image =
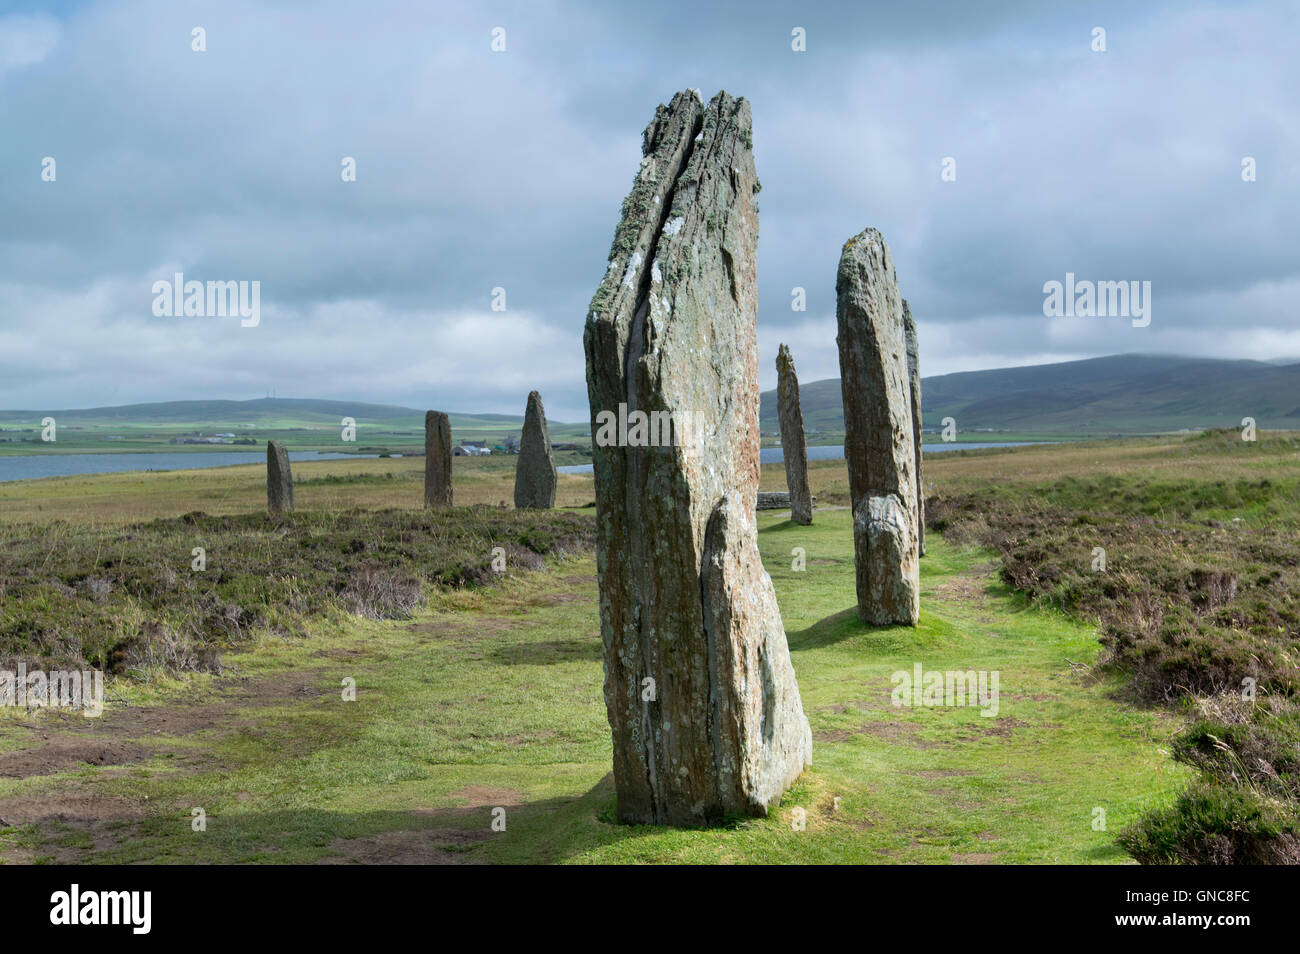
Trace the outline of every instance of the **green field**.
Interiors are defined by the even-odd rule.
[[[1169,585],[1224,554],[1190,529],[1207,521],[1261,534],[1296,515],[1300,448],[1270,434],[1254,446],[1211,434],[1202,439],[1129,441],[945,454],[927,461],[925,478],[947,537],[931,532],[922,570],[922,619],[918,628],[863,626],[854,613],[852,542],[843,461],[819,462],[810,469],[820,508],[812,527],[795,527],[779,513],[760,514],[759,549],[774,581],[814,742],[814,764],[769,816],[698,831],[616,825],[604,707],[594,558],[581,528],[591,526],[591,477],[564,478],[559,512],[523,516],[494,505],[510,498],[508,461],[457,460],[457,491],[475,505],[432,518],[419,509],[420,461],[371,459],[316,462],[299,474],[298,513],[282,519],[261,515],[262,468],[71,478],[0,485],[0,657],[73,660],[99,654],[120,668],[101,719],[41,709],[0,711],[0,858],[10,862],[613,862],[1132,863],[1131,851],[1196,850],[1186,824],[1239,823],[1212,813],[1272,811],[1237,826],[1269,851],[1288,844],[1287,800],[1238,786],[1198,749],[1216,695],[1150,700],[1123,657],[1122,616],[1107,615],[1096,594],[1133,593],[1150,553],[1124,549],[1186,532],[1186,552],[1169,552]],[[994,716],[973,707],[894,706],[891,675],[920,664],[927,670],[997,670],[1001,688]],[[1231,749],[1270,756],[1283,783],[1294,769],[1277,752],[1286,716],[1258,706],[1213,732]],[[1026,545],[1059,567],[1087,558],[1096,533],[1111,546],[1115,572],[1091,590],[1082,571],[1021,579]],[[128,614],[152,635],[142,642],[123,631],[77,647],[56,637]],[[1245,614],[1260,603],[1263,548],[1219,612]],[[207,542],[214,572],[197,580],[185,565],[197,540]],[[511,553],[504,578],[482,573],[493,541]],[[1283,620],[1272,644],[1292,652],[1286,600],[1270,603]],[[781,466],[762,468],[763,487],[783,487]],[[33,645],[33,621],[57,621],[64,618]],[[1286,686],[1263,680],[1267,697],[1285,701]],[[793,548],[806,551],[806,570],[792,568]],[[505,831],[493,831],[494,809],[504,809]],[[344,680],[354,680],[356,701],[344,700]],[[1180,588],[1165,599],[1197,599]]]
[[[938,544],[926,561],[923,621],[918,629],[867,630],[853,613],[851,541],[847,511],[832,511],[808,529],[765,516],[760,537],[765,562],[774,574],[803,697],[815,734],[815,765],[770,817],[699,832],[614,825],[608,729],[604,717],[594,566],[590,555],[560,559],[487,589],[444,591],[413,619],[399,621],[323,620],[307,635],[265,640],[223,656],[224,674],[117,681],[109,711],[97,721],[53,712],[13,713],[0,724],[0,746],[52,774],[0,779],[0,855],[11,861],[159,861],[868,862],[1112,862],[1125,860],[1111,833],[1174,794],[1183,773],[1159,750],[1173,720],[1115,704],[1100,684],[1069,665],[1096,657],[1096,638],[1087,627],[1029,608],[991,580],[982,552]],[[920,661],[928,668],[1000,669],[1002,699],[995,719],[971,709],[909,709],[890,706],[890,674]],[[791,572],[789,552],[797,544],[810,554],[806,572]],[[491,809],[506,809],[506,832],[491,831]],[[808,812],[805,832],[790,828],[796,806]],[[343,679],[356,679],[356,702],[342,701]],[[1093,831],[1093,811],[1105,808],[1109,831]],[[192,831],[194,808],[206,813],[207,831]]]
[[[424,412],[416,409],[358,402],[271,398],[248,401],[205,401],[171,402],[86,409],[39,411],[0,411],[0,455],[43,453],[109,453],[161,451],[198,453],[257,449],[247,444],[171,444],[172,438],[229,435],[228,441],[247,440],[264,447],[267,440],[278,440],[292,450],[361,453],[423,451],[424,441]],[[455,441],[484,441],[497,446],[507,435],[519,436],[523,419],[520,415],[451,413],[450,417]],[[554,443],[575,443],[590,430],[588,423],[552,422],[549,429]],[[55,441],[42,440],[42,420],[48,416],[56,421]],[[355,420],[355,441],[343,440],[343,418]]]
[[[1239,426],[1244,417],[1254,418],[1259,428],[1300,429],[1300,409],[1294,397],[1300,388],[1300,365],[1278,366],[1257,362],[1132,355],[1115,355],[1065,363],[932,376],[923,379],[924,421],[927,441],[937,442],[944,420],[953,419],[958,442],[1072,441]],[[168,442],[181,436],[227,434],[263,445],[268,438],[282,441],[292,450],[398,454],[423,449],[424,409],[334,400],[268,398],[247,401],[181,401],[69,410],[0,410],[0,454],[239,450],[249,445],[175,445]],[[804,381],[799,392],[809,445],[843,444],[842,392],[839,379]],[[526,395],[520,395],[520,414],[450,414],[454,440],[482,441],[498,446],[506,436],[519,434]],[[589,422],[549,421],[552,441],[590,447]],[[765,447],[779,444],[775,390],[760,396],[760,425]],[[57,441],[41,441],[41,420],[48,415],[57,420]],[[344,442],[341,421],[346,417],[356,421],[356,441]],[[569,451],[566,464],[587,459],[583,453]]]

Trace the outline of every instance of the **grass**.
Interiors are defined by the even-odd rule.
[[[54,711],[0,713],[0,751],[44,760],[44,773],[0,780],[0,857],[13,861],[311,862],[320,860],[449,862],[1124,862],[1113,834],[1148,809],[1169,805],[1190,774],[1162,751],[1177,722],[1159,711],[1115,703],[1118,680],[1090,677],[1071,665],[1097,656],[1096,632],[1059,612],[1035,607],[993,578],[986,551],[935,540],[923,565],[923,613],[920,627],[871,629],[855,620],[849,514],[822,511],[811,528],[760,515],[760,551],[775,581],[803,699],[815,734],[814,765],[770,816],[703,831],[614,825],[608,726],[604,714],[594,560],[589,553],[550,558],[541,569],[511,573],[490,587],[432,587],[427,605],[408,620],[369,620],[343,614],[320,615],[305,633],[270,636],[232,648],[222,657],[225,674],[116,681],[108,710],[98,721]],[[891,674],[920,662],[926,669],[999,670],[1000,711],[991,719],[972,708],[900,708],[890,704]],[[505,809],[506,831],[491,830],[495,807]],[[807,570],[792,569],[795,546],[806,551]],[[344,701],[344,681],[355,680],[356,701]],[[207,830],[194,831],[194,808],[203,810]],[[806,812],[806,830],[795,830],[796,808]]]
[[[62,519],[79,527],[118,526],[159,518],[177,517],[196,510],[212,515],[237,515],[266,509],[266,472],[264,463],[247,465],[153,473],[139,472],[62,477],[0,483],[0,525],[43,523]],[[297,511],[331,511],[353,508],[373,509],[418,507],[422,505],[424,462],[422,458],[363,459],[293,462]],[[501,506],[513,501],[513,476],[518,457],[453,458],[453,479],[456,505]],[[581,506],[593,502],[592,477],[560,474],[557,487],[557,507]]]
[[[593,558],[585,551],[556,557],[485,587],[419,572],[425,605],[404,604],[409,619],[362,619],[343,603],[302,615],[303,624],[225,647],[221,675],[206,671],[115,680],[105,717],[94,721],[59,712],[0,712],[0,757],[40,768],[0,779],[0,859],[23,861],[821,862],[1279,862],[1297,858],[1296,581],[1300,516],[1300,441],[1264,433],[1254,445],[1224,432],[1173,437],[930,455],[924,473],[932,520],[946,535],[929,534],[919,628],[866,628],[855,620],[849,513],[822,509],[809,529],[760,514],[760,549],[777,590],[802,695],[814,732],[814,764],[771,816],[698,832],[614,825]],[[336,545],[369,521],[379,542],[419,516],[421,461],[349,460],[296,465],[299,535],[277,540],[263,516],[264,472],[258,467],[0,484],[0,538],[27,549],[17,565],[36,565],[35,539],[75,592],[77,570],[93,565],[86,541],[153,532],[185,534],[182,515],[199,508],[272,555],[337,520]],[[927,670],[997,670],[1001,693],[995,718],[974,708],[894,707],[891,675],[920,663]],[[456,460],[457,501],[490,506],[509,499],[513,460]],[[810,481],[822,507],[848,503],[842,461],[811,462]],[[560,503],[577,508],[593,498],[590,476],[561,477]],[[761,468],[763,489],[785,488],[780,464]],[[465,510],[464,522],[507,518],[508,511]],[[1241,698],[1241,675],[1258,679],[1258,699]],[[1094,546],[1107,549],[1107,572],[1090,570]],[[207,831],[192,830],[192,809],[205,809]],[[506,831],[492,831],[492,809],[505,809]],[[793,548],[805,549],[807,570],[792,569]],[[356,702],[342,700],[345,679],[355,680]],[[123,586],[146,568],[125,564]],[[349,559],[331,549],[325,567]]]
[[[263,399],[243,402],[217,401],[187,401],[76,410],[0,410],[0,457],[25,454],[108,453],[131,451],[203,452],[207,450],[249,450],[247,446],[170,445],[168,441],[178,436],[232,434],[241,439],[255,439],[264,450],[266,439],[277,439],[293,450],[359,452],[364,445],[396,451],[422,449],[424,441],[424,410],[344,401]],[[455,440],[484,440],[497,445],[508,435],[519,436],[523,416],[463,414],[450,414]],[[549,422],[553,440],[571,443],[589,430],[588,422]],[[44,442],[42,420],[48,416],[57,420],[56,441]],[[356,423],[356,443],[342,441],[342,421],[346,416]],[[523,410],[526,396],[520,396],[519,412]]]
[[[1153,811],[1123,836],[1122,844],[1137,858],[1152,862],[1229,863],[1300,862],[1300,764],[1295,755],[1300,704],[1300,441],[1290,434],[1262,435],[1258,442],[1242,442],[1236,430],[1187,438],[1152,455],[1150,445],[1127,444],[1127,470],[1043,476],[1008,475],[990,482],[965,473],[926,503],[931,528],[991,547],[1001,555],[1000,577],[1041,604],[1061,607],[1101,625],[1107,671],[1124,676],[1134,697],[1172,705],[1193,720],[1174,741],[1175,757],[1200,771],[1201,779],[1171,807]]]
[[[492,580],[494,556],[509,565],[534,566],[541,555],[575,547],[591,548],[592,520],[566,511],[520,511],[481,507],[440,510],[309,510],[286,515],[211,516],[197,512],[119,528],[75,530],[64,522],[0,528],[0,664],[12,668],[20,660],[49,669],[101,669],[112,674],[148,670],[157,664],[174,671],[219,668],[218,652],[263,637],[306,633],[319,619],[343,612],[377,619],[410,617],[425,602],[427,589]]]

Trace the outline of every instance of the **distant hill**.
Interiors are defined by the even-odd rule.
[[[932,376],[923,379],[923,417],[926,428],[939,428],[943,417],[953,416],[961,433],[984,428],[1019,434],[1088,436],[1238,425],[1248,415],[1262,428],[1300,428],[1300,364],[1278,365],[1266,362],[1132,355],[1120,355],[1063,363]],[[0,427],[38,428],[41,417],[53,413],[61,426],[92,435],[147,430],[162,434],[232,428],[258,432],[337,429],[343,417],[355,417],[365,434],[422,438],[424,410],[400,406],[322,399],[264,398],[246,401],[178,401],[80,409],[0,410]],[[830,379],[802,383],[801,400],[807,429],[829,435],[843,432],[840,380]],[[522,415],[450,413],[453,430],[465,439],[518,433]],[[578,440],[590,427],[584,422],[550,422],[553,440]],[[775,390],[762,393],[761,427],[765,434],[777,432]]]
[[[218,450],[224,446],[278,439],[292,450],[369,452],[412,449],[423,445],[425,410],[392,405],[336,400],[287,398],[263,398],[244,401],[222,400],[175,401],[77,409],[0,410],[0,454],[105,452]],[[522,432],[523,415],[448,412],[455,441],[486,441],[494,445]],[[550,421],[548,431],[555,444],[584,442],[590,423]],[[47,416],[57,419],[57,444],[42,441],[40,420]],[[342,419],[351,417],[356,423],[355,443],[342,446]]]
[[[61,423],[107,425],[116,423],[144,425],[152,424],[208,426],[240,424],[273,427],[286,423],[337,426],[343,417],[348,416],[376,425],[396,427],[423,427],[425,411],[406,407],[334,400],[282,398],[262,398],[243,401],[221,400],[172,401],[80,409],[5,410],[0,412],[0,421],[37,420],[48,413],[56,413]],[[522,424],[522,415],[451,413],[452,427],[496,427]]]
[[[960,432],[982,427],[1021,433],[1103,435],[1113,433],[1137,433],[1220,426],[1239,426],[1243,417],[1253,417],[1261,428],[1300,428],[1300,363],[1280,366],[1265,362],[1138,355],[1118,355],[1072,362],[922,377],[924,426],[939,428],[942,417],[953,416]],[[838,378],[801,384],[801,401],[807,429],[828,432],[843,431],[841,384]],[[775,390],[762,393],[761,428],[766,434],[778,430]]]

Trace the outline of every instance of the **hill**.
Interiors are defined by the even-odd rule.
[[[943,418],[951,416],[962,433],[989,429],[1006,435],[1100,436],[1239,426],[1243,417],[1253,417],[1261,428],[1300,429],[1300,364],[1141,355],[1119,355],[1071,362],[940,375],[923,378],[924,425],[937,430]],[[0,410],[1,443],[5,452],[25,452],[20,444],[36,442],[42,416],[54,414],[60,427],[60,450],[87,443],[118,449],[142,449],[180,433],[226,431],[262,438],[276,435],[304,448],[329,445],[344,416],[357,420],[359,441],[376,441],[396,447],[422,443],[424,410],[399,406],[323,399],[262,398],[248,401],[192,400],[64,410]],[[835,441],[843,432],[841,389],[839,378],[802,383],[801,398],[806,426],[812,443]],[[459,439],[499,439],[521,428],[521,415],[451,412],[451,424]],[[586,441],[587,422],[550,422],[552,438],[558,441]],[[777,432],[775,390],[761,395],[761,428],[766,435]]]
[[[285,422],[337,426],[343,417],[351,417],[378,425],[413,427],[423,427],[424,411],[400,406],[336,400],[281,398],[264,398],[244,401],[226,400],[200,400],[147,403],[81,409],[47,410],[0,410],[0,422],[39,419],[47,414],[55,414],[61,423],[98,425],[135,424],[215,426],[237,424],[274,427]],[[453,426],[488,426],[506,424],[522,425],[522,415],[487,414],[453,414],[451,418]]]
[[[340,400],[284,398],[263,398],[252,400],[189,400],[74,409],[0,410],[0,454],[155,451],[160,450],[219,450],[233,442],[263,442],[270,438],[282,441],[292,450],[367,452],[413,450],[423,445],[425,410],[399,406]],[[450,412],[450,420],[456,440],[483,440],[496,443],[521,431],[523,415]],[[550,433],[556,442],[570,442],[590,429],[588,423],[551,422]],[[226,433],[224,444],[177,445],[172,442],[192,435],[204,437]],[[43,442],[41,420],[49,415],[57,421],[57,443]],[[345,444],[340,442],[344,417],[356,422],[356,441]]]
[[[943,417],[953,416],[960,431],[983,428],[1019,433],[1100,435],[1118,433],[1144,433],[1240,425],[1242,418],[1253,417],[1261,428],[1300,429],[1300,364],[1278,365],[1257,361],[1190,358],[1128,354],[1053,364],[923,377],[923,420],[927,428],[938,428]],[[843,432],[840,379],[825,379],[800,386],[806,427],[811,431]],[[761,427],[766,434],[777,430],[775,390],[762,393]]]

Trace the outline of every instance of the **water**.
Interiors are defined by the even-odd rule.
[[[923,447],[925,454],[962,450],[974,450],[995,448],[1029,446],[1055,442],[1031,441],[1011,442],[927,443]],[[806,447],[808,460],[824,460],[843,459],[844,455],[843,445],[819,445]],[[783,462],[783,450],[779,447],[766,447],[760,449],[760,462],[764,464]],[[557,466],[557,471],[568,474],[580,474],[591,473],[593,468],[592,464]]]
[[[239,452],[142,452],[87,454],[45,454],[14,456],[0,456],[0,482],[51,477],[108,473],[195,469],[247,464],[266,463],[266,450]],[[372,455],[307,452],[290,452],[291,462],[378,456]]]
[[[256,451],[172,452],[142,452],[87,454],[41,454],[14,456],[0,456],[0,482],[61,476],[164,470],[180,470],[265,463],[265,449]],[[969,443],[940,443],[923,445],[927,454],[949,451],[1024,446],[1052,442],[973,442]],[[290,459],[295,462],[377,456],[369,455],[314,452],[290,452]],[[843,445],[817,445],[806,448],[809,460],[843,459]],[[783,454],[779,446],[760,449],[760,461],[765,464],[782,462]],[[592,464],[558,466],[558,472],[568,474],[592,473]]]

